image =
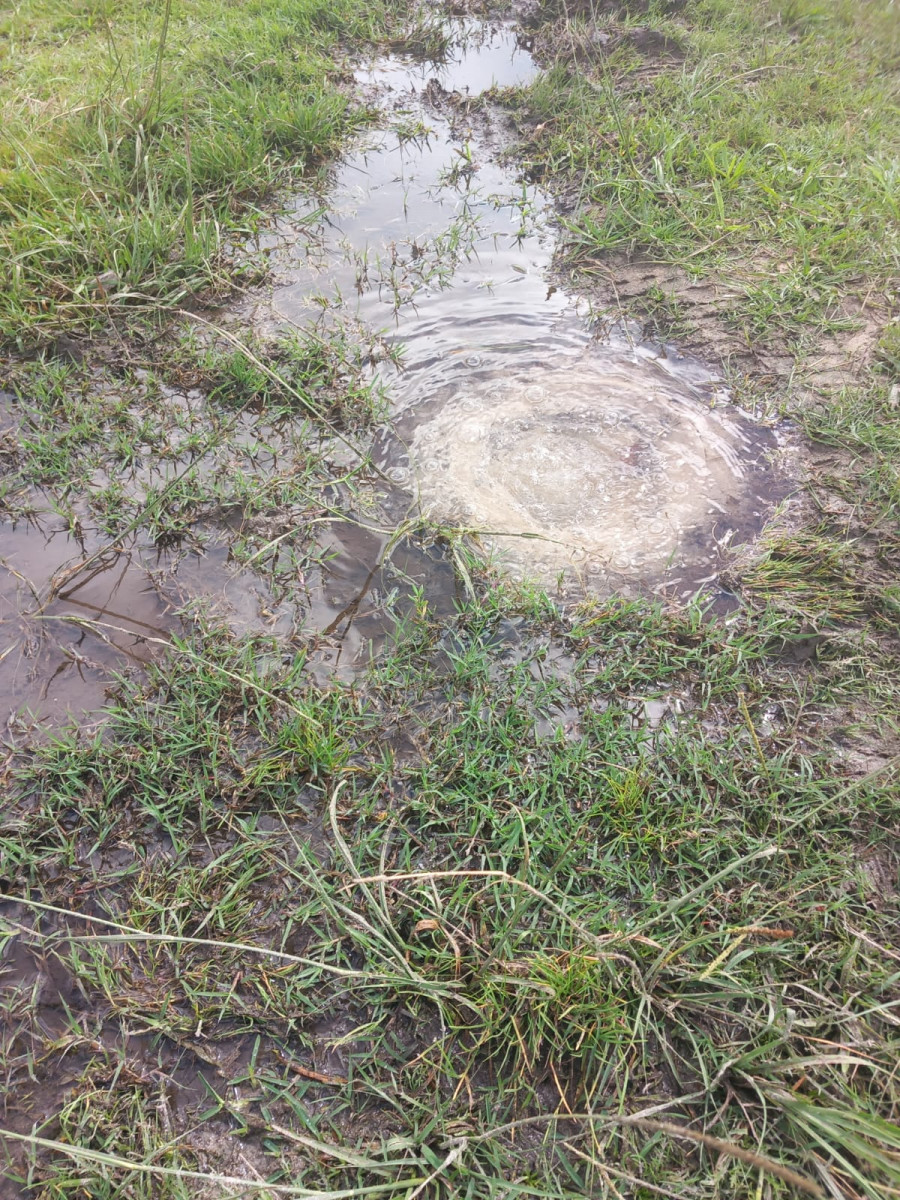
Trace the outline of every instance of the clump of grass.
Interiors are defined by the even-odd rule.
[[[742,592],[765,603],[772,603],[782,610],[809,622],[815,629],[858,620],[866,610],[866,597],[860,581],[859,563],[854,558],[851,545],[802,529],[794,531],[770,533],[753,553],[760,555],[740,576]]]
[[[446,21],[439,15],[435,16],[425,13],[419,13],[412,21],[399,37],[393,38],[390,43],[393,49],[410,55],[427,62],[440,63],[445,60],[450,48],[450,33]]]
[[[876,353],[878,364],[885,373],[893,379],[900,379],[900,322],[893,322],[883,330],[879,339]]]
[[[606,959],[583,952],[537,953],[509,962],[497,962],[495,971],[484,981],[476,999],[479,1009],[477,1053],[496,1060],[496,1071],[535,1073],[546,1064],[564,1064],[567,1075],[574,1069],[585,1076],[603,1068],[626,1037],[628,1026],[627,1003]]]
[[[861,533],[877,540],[881,559],[889,569],[896,571],[900,565],[900,544],[896,536],[897,517],[900,512],[900,408],[890,386],[876,376],[865,385],[841,389],[818,404],[808,406],[799,414],[805,431],[817,442],[841,450],[842,458],[837,470],[820,471],[817,478],[817,487],[842,497],[857,512]]]
[[[167,1150],[162,1149],[171,1127],[169,1112],[171,1100],[166,1094],[164,1081],[149,1071],[143,1079],[131,1079],[123,1086],[103,1087],[104,1074],[111,1081],[121,1074],[130,1075],[125,1057],[111,1053],[93,1058],[84,1072],[88,1086],[75,1094],[56,1116],[49,1133],[56,1133],[59,1140],[112,1162],[152,1163],[164,1172],[125,1172],[95,1167],[92,1173],[93,1195],[99,1199],[124,1195],[142,1200],[157,1197],[176,1200],[188,1194],[179,1176],[180,1169],[193,1165],[193,1157],[174,1145]],[[45,1182],[44,1195],[55,1200],[63,1200],[81,1187],[79,1161],[67,1163],[62,1159],[56,1172]],[[21,1182],[27,1185],[27,1173]]]
[[[287,415],[312,415],[338,422],[342,427],[356,428],[385,416],[385,400],[379,384],[362,379],[367,350],[341,329],[334,329],[326,336],[304,330],[285,335],[268,344],[253,340],[240,346],[212,347],[201,353],[194,367],[189,344],[189,361],[177,372],[183,380],[186,371],[193,382],[203,385],[212,403],[232,408],[251,408],[274,419]]]
[[[896,25],[884,0],[816,6],[805,19],[775,0],[760,0],[737,7],[726,0],[690,0],[667,14],[657,7],[619,18],[627,32],[670,36],[684,46],[685,58],[664,53],[636,57],[623,35],[621,49],[575,68],[561,42],[558,60],[522,94],[522,104],[534,126],[522,152],[534,171],[577,196],[577,208],[569,219],[571,260],[576,269],[624,253],[682,265],[691,273],[720,272],[738,293],[731,303],[731,320],[752,342],[838,331],[853,324],[845,300],[848,292],[877,293],[896,274],[898,259],[895,103]]]
[[[161,547],[196,538],[198,522],[214,523],[201,540],[226,516],[241,515],[240,536],[232,539],[236,554],[260,565],[258,528],[280,520],[303,556],[312,541],[305,514],[334,503],[324,494],[334,481],[325,464],[327,438],[343,440],[364,471],[367,459],[356,439],[369,423],[383,415],[384,399],[380,386],[364,377],[369,344],[355,339],[351,331],[336,328],[323,335],[297,333],[267,342],[257,339],[205,342],[193,335],[154,344],[153,354],[137,370],[65,359],[48,353],[11,366],[4,379],[13,394],[17,419],[15,473],[5,481],[14,508],[22,489],[39,487],[45,496],[35,507],[54,506],[74,523],[93,524],[115,538],[137,527]]]

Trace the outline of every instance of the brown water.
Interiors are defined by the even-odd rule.
[[[724,549],[753,536],[785,488],[771,462],[778,448],[773,432],[733,405],[717,371],[666,346],[642,341],[639,328],[613,325],[605,342],[597,340],[576,299],[550,281],[557,234],[548,197],[497,159],[507,135],[498,109],[469,102],[490,86],[526,82],[537,69],[509,28],[450,22],[457,49],[443,67],[389,58],[358,74],[383,105],[389,127],[366,136],[336,171],[322,203],[328,218],[309,224],[317,199],[278,225],[268,243],[277,284],[252,315],[269,326],[353,317],[402,348],[402,366],[383,361],[375,369],[392,400],[392,424],[379,441],[380,463],[430,519],[478,531],[483,545],[512,573],[550,583],[562,573],[572,585],[595,591],[665,589],[685,596],[715,579]]]
[[[489,532],[489,541],[509,570],[548,579],[559,573],[592,588],[626,587],[635,581],[661,580],[690,588],[714,578],[721,548],[757,525],[769,502],[771,474],[766,458],[767,440],[759,430],[723,407],[706,402],[652,362],[618,352],[590,351],[573,364],[474,379],[468,388],[451,393],[434,416],[415,425],[409,447],[422,506],[441,519]]]
[[[161,551],[147,541],[131,542],[124,548],[108,552],[83,571],[75,568],[103,544],[97,532],[83,532],[80,541],[56,515],[43,511],[30,523],[0,524],[0,722],[11,730],[37,723],[53,725],[100,710],[109,697],[113,674],[139,669],[170,644],[171,633],[184,632],[182,613],[200,605],[207,617],[239,635],[250,633],[300,640],[308,652],[310,672],[322,679],[355,677],[377,653],[397,618],[412,607],[415,588],[427,599],[432,615],[451,616],[457,592],[452,565],[426,546],[407,538],[392,543],[389,532],[370,530],[351,520],[327,522],[303,579],[296,572],[288,583],[263,576],[232,561],[222,530],[211,532],[206,548]]]
[[[32,523],[0,524],[0,719],[7,725],[16,717],[59,723],[69,714],[79,715],[99,709],[106,699],[112,673],[148,662],[158,642],[179,626],[170,604],[161,597],[149,573],[136,560],[131,548],[107,552],[85,569],[73,573],[73,569],[101,546],[98,537],[76,537],[59,518],[44,513]],[[58,586],[48,602],[53,581]]]

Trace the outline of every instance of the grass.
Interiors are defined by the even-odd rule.
[[[137,1080],[128,1038],[141,1031],[212,1071],[201,1122],[231,1116],[240,1128],[265,1134],[266,1178],[315,1190],[379,1185],[409,1196],[434,1169],[438,1193],[489,1196],[513,1178],[532,1195],[592,1195],[608,1177],[604,1164],[657,1186],[712,1169],[702,1143],[679,1144],[677,1126],[728,1143],[715,1169],[722,1194],[746,1194],[761,1177],[781,1189],[770,1163],[874,1197],[897,1179],[889,1126],[896,1045],[890,911],[878,904],[863,865],[871,851],[888,854],[896,813],[896,777],[840,780],[827,771],[825,749],[797,729],[801,706],[821,703],[812,671],[802,700],[792,671],[772,669],[761,634],[785,621],[774,613],[758,627],[709,625],[692,612],[672,616],[637,604],[588,605],[572,620],[544,613],[536,639],[504,664],[495,640],[510,618],[535,613],[532,598],[499,585],[460,611],[452,653],[426,612],[409,620],[389,654],[374,666],[367,688],[315,688],[297,660],[259,642],[236,644],[212,630],[192,649],[190,673],[176,651],[141,685],[126,685],[105,730],[88,744],[74,732],[51,742],[19,776],[20,807],[8,813],[4,847],[12,893],[30,900],[7,906],[6,921],[91,1002],[71,1013],[66,1052],[87,1055],[76,1098],[35,1131],[55,1144],[37,1168],[45,1195],[66,1195],[74,1173],[90,1172],[94,1194],[142,1194],[147,1182],[110,1160],[69,1162],[64,1146],[84,1147],[127,1160],[196,1170],[197,1158],[169,1141],[157,1117],[164,1077]],[[683,716],[652,732],[633,716],[635,704],[676,687],[688,701]],[[25,1008],[9,1061],[24,1095],[30,1086],[18,1046],[40,1036],[40,1008]],[[541,733],[539,718],[575,705],[578,728]],[[285,1174],[284,1155],[311,1136],[320,1146]],[[102,865],[117,846],[131,849],[114,875]],[[548,669],[551,648],[575,663],[563,673]],[[778,705],[777,728],[762,733],[761,710]],[[72,894],[91,897],[89,907],[67,916]],[[400,731],[418,750],[398,758]],[[619,1122],[637,1110],[650,1125]],[[677,1135],[652,1125],[663,1113]]]
[[[738,292],[725,315],[747,340],[760,344],[786,337],[793,348],[809,348],[817,337],[854,326],[866,303],[893,291],[898,268],[897,217],[897,73],[900,32],[892,6],[879,0],[862,4],[767,0],[737,6],[727,0],[694,0],[684,5],[650,4],[648,12],[627,6],[549,5],[540,28],[538,47],[549,70],[525,93],[524,106],[531,123],[523,152],[531,171],[554,185],[577,186],[578,207],[571,223],[569,254],[575,266],[586,272],[599,256],[628,252],[681,265],[694,277],[719,272]],[[641,37],[649,29],[666,38],[665,47]]]
[[[741,577],[742,588],[747,594],[778,603],[794,614],[806,619],[815,629],[860,619],[866,611],[865,598],[860,579],[859,561],[854,561],[851,545],[824,537],[793,530],[780,534],[773,532],[756,549],[753,562]]]
[[[259,226],[262,200],[334,151],[362,113],[352,110],[340,85],[340,48],[384,37],[391,16],[389,9],[355,2],[249,3],[167,0],[153,6],[97,0],[24,1],[0,16],[0,272],[0,342],[26,347],[68,328],[99,327],[122,309],[147,311],[180,304],[194,293],[220,292],[249,268],[233,258],[234,242]]]
[[[232,342],[228,349],[210,347],[200,356],[198,377],[207,390],[210,400],[223,406],[247,407],[248,403],[274,417],[303,412],[353,427],[375,422],[386,414],[384,398],[378,383],[362,378],[371,351],[338,327],[328,338],[307,330],[284,335],[269,346],[248,346],[245,340],[235,348]],[[187,371],[193,364],[190,344],[187,349]]]
[[[265,581],[269,633],[241,633],[197,611],[142,672],[117,679],[102,725],[70,725],[8,744],[0,825],[0,1070],[6,1098],[1,1120],[9,1186],[36,1197],[368,1196],[463,1197],[889,1197],[900,1189],[897,896],[898,892],[898,437],[894,198],[896,40],[883,7],[696,0],[644,10],[543,8],[533,35],[549,70],[515,103],[525,167],[571,197],[569,268],[590,275],[629,251],[677,265],[698,279],[739,281],[716,319],[753,350],[787,344],[798,378],[811,368],[819,340],[878,310],[869,357],[852,381],[812,394],[767,381],[809,444],[809,484],[730,570],[738,607],[722,618],[701,597],[686,604],[587,598],[577,604],[504,579],[451,531],[412,520],[370,461],[371,433],[388,405],[368,369],[393,349],[338,320],[269,335],[209,321],[187,298],[219,294],[260,265],[234,248],[289,179],[323,160],[360,116],[340,87],[343,52],[378,39],[425,58],[447,52],[445,28],[419,16],[401,33],[388,9],[287,3],[133,5],[26,0],[0,18],[2,337],[28,351],[3,367],[16,429],[0,480],[7,519],[49,506],[124,552],[138,538],[169,552],[218,547]],[[335,522],[377,541],[378,577],[305,627],[310,577],[325,571],[323,530]],[[474,234],[465,208],[410,267],[362,258],[357,270],[394,291],[448,285]],[[659,336],[689,339],[697,314],[688,297],[655,281],[634,302]],[[385,646],[363,640],[350,683],[324,669],[321,650],[372,605]],[[401,111],[410,139],[425,131]],[[282,600],[296,616],[278,627]]]

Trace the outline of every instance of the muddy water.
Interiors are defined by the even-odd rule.
[[[81,715],[102,707],[113,672],[147,663],[157,642],[180,624],[131,549],[106,552],[85,570],[69,574],[74,565],[86,560],[101,544],[98,537],[76,536],[57,517],[44,513],[33,522],[0,525],[0,718],[6,727],[14,718],[59,723],[68,715]],[[55,580],[54,598],[47,602]]]
[[[99,534],[83,525],[77,537],[54,513],[38,512],[32,522],[0,523],[0,722],[6,729],[27,728],[34,722],[58,726],[71,716],[82,719],[104,708],[114,674],[142,668],[169,645],[171,634],[184,632],[182,613],[199,605],[211,621],[225,625],[237,635],[252,633],[290,640],[298,636],[309,653],[309,672],[322,681],[354,678],[377,653],[395,619],[411,607],[414,588],[427,598],[432,615],[451,616],[458,593],[451,564],[409,538],[393,544],[387,532],[370,530],[353,521],[331,521],[320,536],[316,559],[292,575],[288,593],[282,582],[265,578],[233,562],[221,530],[207,530],[208,542],[202,551],[183,548],[161,551],[148,541],[136,541],[104,554],[85,571],[74,568],[104,544]]]
[[[705,404],[652,363],[619,354],[593,354],[573,364],[512,373],[505,379],[475,379],[464,391],[449,395],[438,412],[413,428],[410,449],[422,504],[429,510],[464,526],[489,530],[491,542],[513,573],[536,573],[545,579],[559,572],[592,585],[627,587],[632,580],[695,583],[713,578],[720,548],[756,521],[765,508],[770,473],[760,432],[721,409]]]
[[[778,446],[772,433],[732,405],[715,371],[666,347],[643,342],[635,331],[616,327],[604,343],[596,339],[576,299],[550,281],[556,234],[548,198],[497,159],[508,133],[497,108],[473,101],[488,88],[527,81],[537,69],[510,29],[452,22],[453,52],[442,66],[389,58],[358,74],[385,110],[387,127],[366,137],[338,168],[327,194],[302,206],[276,228],[268,244],[277,281],[267,304],[256,306],[254,317],[269,325],[353,316],[403,350],[400,368],[386,361],[376,368],[393,402],[391,429],[380,440],[381,464],[431,519],[478,530],[484,545],[513,572],[549,582],[561,576],[591,590],[666,588],[686,596],[715,577],[723,548],[752,537],[784,488],[770,462]],[[310,220],[319,202],[328,218]]]
[[[500,109],[482,96],[489,89],[527,82],[538,70],[510,28],[456,20],[448,25],[452,48],[441,65],[387,57],[358,72],[359,84],[384,111],[382,128],[364,135],[335,171],[323,195],[303,197],[264,239],[276,283],[268,295],[234,309],[231,321],[263,327],[360,322],[400,355],[372,364],[391,401],[390,421],[375,438],[376,458],[397,489],[365,523],[323,521],[317,551],[290,564],[291,589],[232,563],[227,529],[199,555],[135,545],[107,555],[42,609],[51,579],[102,544],[99,536],[80,541],[46,513],[35,526],[0,527],[0,721],[22,711],[52,721],[101,707],[112,671],[146,662],[155,642],[178,625],[175,609],[198,598],[234,629],[314,638],[311,666],[324,677],[352,677],[377,649],[416,588],[426,593],[431,612],[452,612],[456,590],[450,566],[425,545],[390,542],[390,526],[418,508],[436,521],[468,527],[510,572],[597,591],[663,588],[687,595],[716,575],[723,548],[753,536],[783,487],[769,461],[776,446],[772,433],[732,406],[714,370],[620,327],[599,342],[576,298],[551,281],[557,233],[549,198],[501,161],[509,135]],[[163,484],[172,466],[148,461],[143,483]],[[297,450],[288,440],[273,442],[272,470]],[[279,538],[297,522],[288,515],[270,535]],[[183,410],[192,414],[200,400],[188,393]]]

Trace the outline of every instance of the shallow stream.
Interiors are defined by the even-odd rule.
[[[269,289],[224,313],[223,323],[237,332],[360,324],[386,351],[370,369],[389,399],[389,419],[375,435],[374,458],[395,489],[381,491],[382,514],[364,524],[330,519],[292,599],[272,593],[257,573],[231,564],[226,529],[204,553],[162,553],[136,542],[107,555],[31,619],[32,599],[103,542],[88,530],[80,543],[52,517],[5,530],[0,590],[0,692],[7,713],[26,708],[44,720],[99,707],[112,670],[141,662],[180,625],[173,612],[188,600],[206,601],[235,628],[317,636],[309,666],[324,677],[352,677],[377,648],[415,587],[426,592],[433,612],[452,611],[456,587],[451,566],[418,542],[391,540],[391,525],[419,512],[438,524],[469,529],[506,572],[572,592],[654,592],[684,597],[715,580],[724,549],[754,536],[784,489],[773,432],[734,405],[716,371],[670,347],[642,340],[638,325],[607,323],[601,339],[594,313],[556,281],[553,268],[558,232],[550,199],[504,158],[511,130],[490,89],[526,83],[538,69],[510,26],[457,19],[448,23],[449,49],[442,64],[389,56],[357,71],[358,86],[385,114],[380,128],[363,134],[317,194],[305,194],[259,239],[274,281]],[[154,483],[164,484],[167,464],[148,463]]]
[[[549,198],[502,159],[509,136],[499,109],[483,96],[489,89],[527,82],[538,70],[510,27],[451,22],[451,53],[440,67],[396,58],[380,61],[357,77],[385,109],[388,127],[367,136],[337,169],[327,194],[300,205],[266,242],[277,285],[252,316],[269,326],[351,315],[403,350],[399,368],[388,360],[377,367],[391,401],[391,426],[379,440],[380,464],[432,520],[473,530],[510,572],[596,591],[662,589],[684,597],[714,579],[723,548],[753,536],[783,486],[771,463],[777,446],[772,432],[733,405],[717,372],[669,347],[640,340],[640,329],[615,324],[601,341],[578,299],[553,281],[557,231]],[[311,221],[319,202],[326,217]]]

